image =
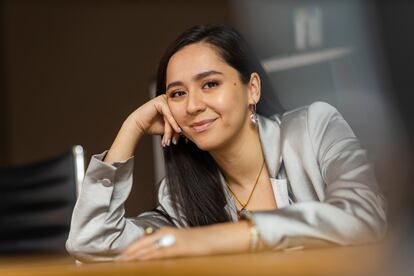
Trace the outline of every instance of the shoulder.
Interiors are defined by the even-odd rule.
[[[314,102],[312,104],[294,109],[283,114],[281,118],[281,133],[283,141],[288,141],[289,143],[293,143],[297,146],[303,145],[309,143],[313,148],[315,152],[328,150],[331,145],[339,141],[350,138],[354,139],[355,135],[349,125],[335,107],[327,103],[321,102]]]
[[[301,131],[311,131],[319,128],[329,123],[330,120],[340,115],[336,108],[329,104],[324,102],[315,102],[309,105],[296,108],[292,110],[288,111],[281,115],[281,124],[284,131],[296,132]]]
[[[320,102],[318,101],[306,106],[299,107],[289,111],[283,113],[281,117],[282,121],[288,121],[304,119],[313,121],[317,121],[319,119],[328,118],[331,116],[339,113],[335,107],[325,102]]]
[[[299,108],[286,113],[282,119],[282,124],[285,131],[285,139],[290,140],[299,139],[298,144],[304,144],[308,140],[314,152],[320,158],[326,157],[328,151],[332,154],[339,151],[347,149],[354,149],[360,147],[359,142],[351,127],[344,119],[337,109],[331,105],[323,102],[316,102],[311,105]]]

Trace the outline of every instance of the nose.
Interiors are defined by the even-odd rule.
[[[194,91],[189,93],[187,105],[187,113],[192,114],[196,114],[204,110],[206,106],[203,100],[203,94],[197,91]]]

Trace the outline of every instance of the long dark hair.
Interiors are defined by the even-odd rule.
[[[166,179],[173,206],[176,211],[180,209],[181,213],[176,215],[184,215],[188,226],[199,226],[230,221],[230,215],[225,211],[226,199],[222,184],[220,180],[220,169],[209,153],[200,149],[192,142],[185,143],[181,138],[177,144],[164,148],[164,156],[166,168]],[[248,45],[239,33],[230,26],[207,26],[201,25],[190,28],[179,36],[167,49],[160,61],[157,74],[157,82],[156,86],[157,96],[165,93],[166,85],[166,73],[169,60],[177,51],[190,44],[204,42],[214,46],[218,53],[226,63],[238,71],[242,83],[247,84],[250,80],[251,73],[255,72],[260,75],[262,96],[257,106],[257,112],[265,116],[278,113],[282,110],[271,86],[270,82],[259,61],[253,54]]]

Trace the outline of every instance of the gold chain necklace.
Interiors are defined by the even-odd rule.
[[[258,181],[264,167],[265,161],[265,159],[263,159],[263,162],[259,173],[257,177],[253,188],[246,203],[244,204],[241,203],[241,202],[233,191],[227,183],[226,181],[226,184],[228,188],[234,197],[240,205],[241,206],[242,206],[241,210],[237,210],[237,213],[240,218],[241,213],[248,212],[248,208],[247,210],[246,208],[249,203],[255,189],[258,183]]]

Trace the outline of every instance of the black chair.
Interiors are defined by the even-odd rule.
[[[70,225],[71,215],[84,174],[84,152],[82,146],[74,146],[70,151],[53,159],[29,165],[0,167],[0,254],[46,252],[53,252],[64,251]]]

